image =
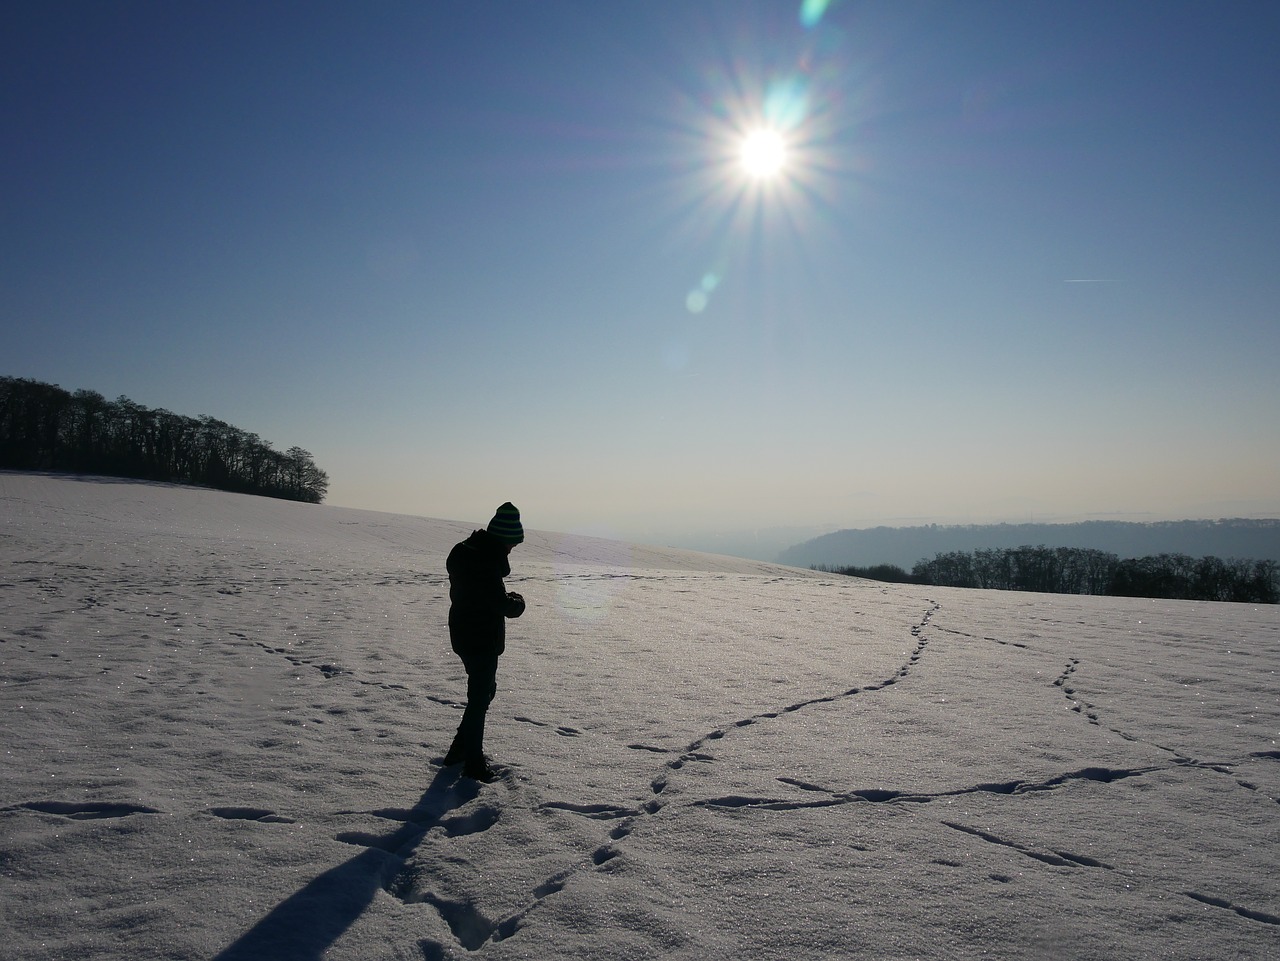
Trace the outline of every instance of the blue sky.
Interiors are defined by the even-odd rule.
[[[567,2],[527,3],[40,3],[11,10],[1,40],[0,371],[226,420],[284,447],[304,446],[331,475],[329,503],[477,521],[510,498],[531,526],[670,541],[699,532],[783,526],[1280,515],[1280,60],[1280,5],[1266,3],[1090,2]],[[788,164],[774,180],[750,180],[736,158],[742,136],[768,122],[788,141]]]

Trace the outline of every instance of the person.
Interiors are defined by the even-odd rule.
[[[509,553],[525,539],[519,511],[511,502],[502,503],[485,529],[477,530],[451,550],[446,562],[450,585],[450,605],[448,623],[451,647],[462,661],[467,673],[467,703],[454,740],[443,761],[446,766],[463,763],[463,775],[487,783],[497,776],[482,748],[487,710],[496,693],[497,660],[505,651],[505,618],[518,618],[526,609],[522,595],[506,591],[503,578],[510,574]]]

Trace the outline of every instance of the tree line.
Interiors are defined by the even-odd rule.
[[[1198,558],[1172,553],[1125,559],[1105,551],[1066,547],[1021,547],[939,553],[933,559],[918,561],[909,573],[894,564],[868,567],[817,567],[826,571],[891,582],[953,587],[1055,593],[1280,604],[1280,566],[1273,561],[1225,560],[1211,556]]]
[[[256,435],[206,415],[196,418],[141,406],[123,395],[112,402],[93,390],[67,391],[58,386],[20,378],[0,377],[0,468],[72,472],[196,484],[218,489],[320,504],[328,490],[328,474],[316,465],[310,452],[295,446],[281,453]]]

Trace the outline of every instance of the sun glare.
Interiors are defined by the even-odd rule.
[[[745,172],[751,177],[757,179],[770,179],[780,174],[786,166],[787,154],[785,142],[780,134],[774,129],[762,128],[751,133],[743,140],[740,150],[740,159]]]

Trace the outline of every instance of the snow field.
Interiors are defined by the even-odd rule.
[[[6,958],[256,958],[1273,958],[1280,922],[1276,806],[1280,791],[1280,613],[1271,608],[892,587],[765,564],[536,532],[513,555],[509,588],[525,593],[530,610],[511,626],[486,741],[510,777],[478,786],[437,763],[457,724],[466,678],[447,645],[445,553],[475,525],[296,504],[176,487],[0,473],[0,899]]]

